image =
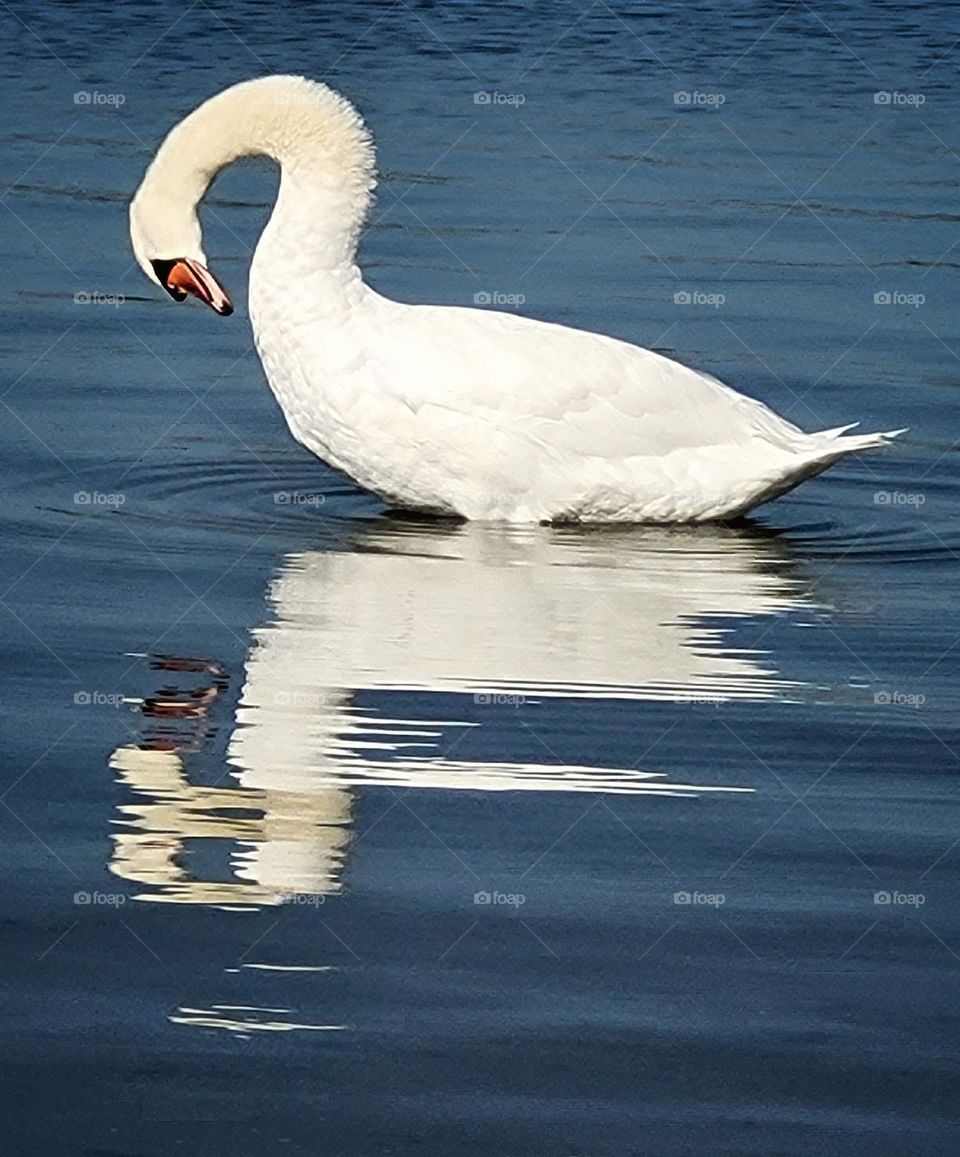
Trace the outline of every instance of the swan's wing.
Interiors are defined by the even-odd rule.
[[[450,411],[489,423],[492,430],[524,434],[557,454],[619,459],[645,453],[665,455],[676,449],[725,445],[743,445],[759,435],[784,447],[805,435],[761,403],[739,394],[720,382],[654,352],[608,337],[504,313],[455,307],[399,306],[396,314],[387,315],[367,356],[379,386],[425,417]]]

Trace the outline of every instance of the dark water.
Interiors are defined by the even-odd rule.
[[[1,700],[4,704],[2,1057],[5,1154],[576,1154],[955,1154],[960,1004],[957,385],[957,37],[956,9],[932,4],[379,4],[3,6],[4,422]],[[277,70],[324,78],[358,102],[378,138],[384,183],[363,251],[371,282],[402,300],[471,303],[477,293],[523,295],[525,313],[625,336],[716,373],[813,429],[863,419],[865,429],[912,428],[897,448],[842,465],[733,530],[588,532],[462,528],[399,523],[292,443],[264,386],[242,307],[231,321],[160,298],[131,265],[124,206],[162,132],[202,98],[238,79]],[[224,176],[206,215],[207,247],[238,302],[276,178],[256,164]]]

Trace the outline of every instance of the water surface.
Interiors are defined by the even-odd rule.
[[[3,1057],[7,1152],[84,1154],[249,1153],[429,1154],[954,1153],[960,980],[956,566],[960,529],[956,460],[956,13],[936,5],[665,5],[379,4],[360,6],[53,5],[6,9],[4,20],[5,383],[1,689],[5,707]],[[269,167],[251,163],[223,176],[206,212],[207,248],[241,308],[231,321],[160,298],[132,265],[124,209],[152,150],[172,121],[225,84],[274,70],[322,77],[356,101],[377,137],[383,181],[361,254],[371,283],[401,300],[465,304],[498,298],[530,315],[620,335],[709,370],[813,429],[862,419],[865,429],[912,428],[897,448],[841,465],[734,528],[597,530],[463,527],[398,520],[291,442],[261,377],[243,306],[248,259],[276,188]]]

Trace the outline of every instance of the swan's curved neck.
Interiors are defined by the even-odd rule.
[[[357,111],[343,98],[325,86],[301,77],[270,77],[239,84],[210,99],[178,124],[166,137],[136,197],[144,208],[153,205],[153,217],[166,216],[170,236],[184,228],[183,213],[191,216],[195,227],[197,208],[220,169],[245,155],[266,155],[281,167],[281,192],[270,228],[271,245],[281,245],[300,270],[352,267],[360,230],[369,205],[374,184],[374,153],[371,139]]]

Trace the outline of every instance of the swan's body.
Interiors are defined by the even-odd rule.
[[[482,520],[703,521],[732,517],[784,492],[849,453],[883,444],[892,434],[845,436],[841,430],[809,434],[712,378],[648,350],[600,335],[484,309],[401,304],[382,297],[364,283],[356,263],[356,245],[374,184],[374,156],[369,136],[353,107],[322,84],[280,75],[240,84],[207,101],[175,128],[163,143],[131,206],[131,235],[142,268],[177,298],[192,292],[224,314],[232,307],[206,266],[196,208],[217,172],[242,154],[265,154],[280,163],[282,176],[277,204],[254,255],[250,279],[250,317],[266,376],[295,437],[316,454],[392,504]]]

